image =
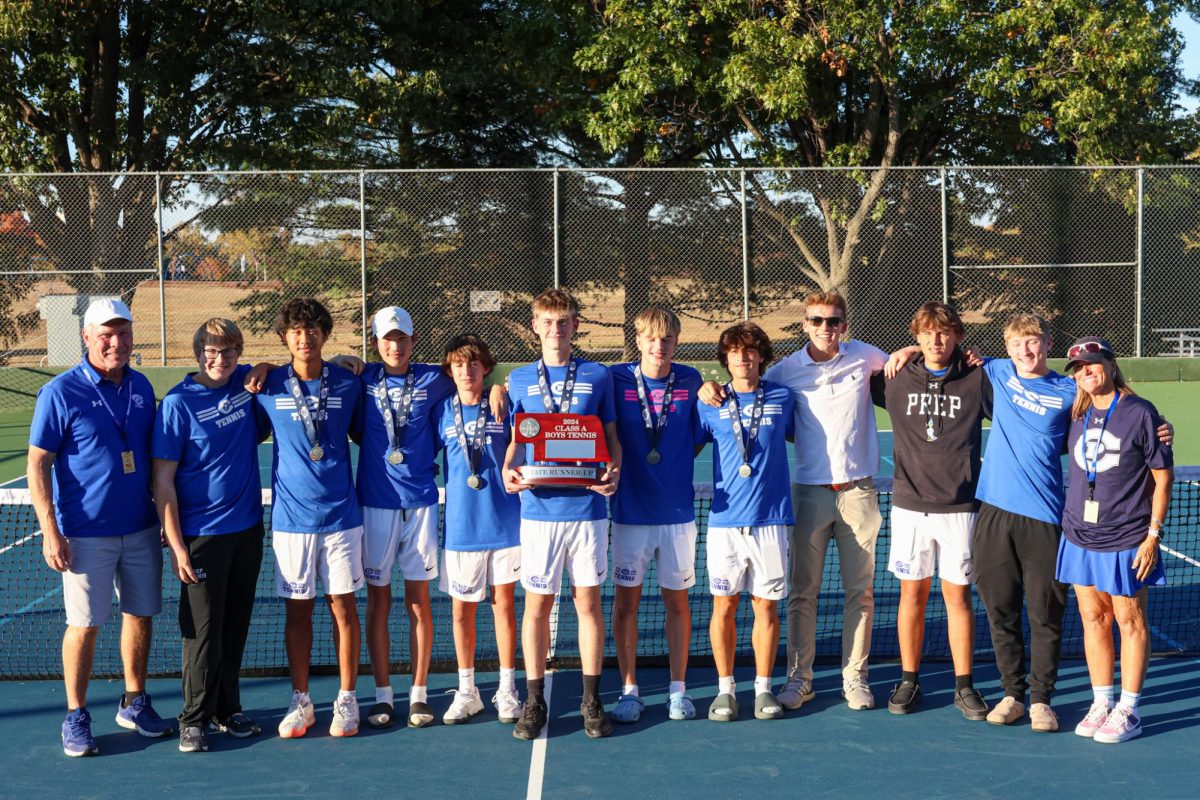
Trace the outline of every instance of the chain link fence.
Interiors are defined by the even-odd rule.
[[[10,175],[0,178],[0,358],[36,384],[80,358],[79,320],[89,300],[117,295],[130,304],[136,323],[136,357],[142,365],[190,365],[192,332],[209,316],[226,316],[242,325],[250,359],[281,359],[285,354],[271,324],[284,299],[313,294],[326,302],[335,319],[332,350],[370,355],[365,323],[377,307],[395,303],[410,309],[417,323],[417,357],[436,361],[448,336],[472,330],[489,340],[501,361],[525,361],[535,343],[529,328],[529,300],[542,289],[558,285],[578,293],[584,308],[579,349],[602,361],[620,360],[633,349],[630,319],[650,302],[668,304],[684,319],[680,358],[711,361],[718,331],[745,316],[764,325],[782,355],[802,346],[802,297],[812,289],[838,287],[850,298],[852,335],[890,350],[908,342],[907,324],[915,307],[927,299],[948,299],[963,315],[971,342],[997,353],[1003,321],[1014,311],[1033,310],[1052,321],[1056,356],[1079,334],[1103,334],[1124,355],[1197,355],[1200,351],[1200,220],[1200,169],[1148,168],[971,168],[864,170],[536,170],[145,174]],[[11,377],[0,381],[8,405],[33,400]]]

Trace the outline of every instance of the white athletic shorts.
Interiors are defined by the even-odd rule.
[[[522,556],[520,544],[506,548],[477,551],[461,551],[443,550],[442,572],[438,588],[456,599],[468,602],[482,602],[487,596],[487,586],[506,585],[520,580]]]
[[[769,600],[784,600],[787,596],[788,537],[790,525],[765,525],[732,528],[709,527],[706,539],[706,554],[710,593],[716,596],[733,596],[748,588],[753,596]]]
[[[136,616],[153,617],[161,611],[161,597],[163,556],[159,525],[122,536],[88,537],[67,537],[70,550],[70,568],[62,574],[67,625],[74,627],[98,627],[103,625],[111,615],[114,589],[117,595],[121,612]]]
[[[600,586],[606,581],[608,566],[608,520],[572,521],[547,521],[522,519],[520,528],[522,575],[522,585],[527,592],[538,594],[556,594],[560,591],[564,567],[568,574],[571,585],[578,587]]]
[[[935,513],[919,512],[893,507],[891,514],[891,534],[888,569],[901,580],[921,580],[933,577],[937,564],[937,573],[942,581],[960,585],[968,585],[974,582],[972,555],[973,528],[977,514],[972,512]]]
[[[634,525],[614,523],[612,527],[612,557],[614,581],[618,586],[634,587],[643,585],[651,560],[657,561],[657,579],[660,587],[672,590],[688,589],[695,585],[695,560],[697,529],[694,521],[680,524],[650,525]]]
[[[272,532],[272,547],[275,557],[276,588],[278,596],[289,599],[312,599],[316,597],[316,586],[318,575],[325,594],[333,596],[353,593],[363,586],[362,548],[363,526],[357,526],[351,529],[322,533],[297,533],[277,531]]]
[[[363,507],[364,547],[364,571],[367,583],[376,586],[390,586],[393,564],[398,565],[402,579],[412,581],[427,581],[438,577],[437,564],[439,513],[437,503],[411,510]]]

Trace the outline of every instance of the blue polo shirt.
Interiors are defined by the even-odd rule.
[[[793,429],[793,395],[787,387],[763,380],[764,402],[760,427],[749,454],[749,463],[753,471],[751,477],[741,477],[738,472],[743,462],[730,416],[735,406],[728,398],[721,407],[698,405],[699,424],[714,443],[714,496],[708,524],[717,527],[743,527],[794,523],[790,486],[790,469],[787,458],[788,439]],[[742,423],[747,429],[751,422],[755,393],[736,393],[740,403]]]
[[[53,378],[39,390],[30,431],[29,444],[55,454],[53,485],[56,520],[65,537],[122,536],[157,525],[158,521],[151,493],[151,436],[155,414],[154,390],[145,376],[127,367],[119,384],[102,378],[85,359],[81,364]],[[133,452],[135,472],[125,474],[121,454],[127,449]]]
[[[192,373],[170,390],[161,402],[155,424],[152,449],[153,458],[178,462],[175,480],[180,525],[184,536],[220,535],[244,531],[262,520],[262,496],[259,486],[258,443],[271,429],[265,413],[242,386],[251,366],[239,364],[224,387],[210,388],[196,381]]]
[[[455,391],[454,383],[435,365],[412,363],[410,369],[414,377],[412,404],[402,436],[403,463],[394,466],[387,461],[390,445],[380,406],[379,382],[385,373],[383,363],[369,363],[360,377],[364,396],[364,428],[358,463],[358,497],[364,507],[399,509],[421,508],[439,502],[435,475],[435,430],[430,420],[431,412]],[[406,380],[404,376],[386,376],[388,401],[394,414],[398,412]]]
[[[520,520],[520,497],[505,492],[502,469],[511,433],[511,417],[496,419],[490,410],[484,434],[484,441],[477,473],[483,482],[479,489],[469,488],[467,481],[471,473],[456,430],[451,397],[443,400],[433,414],[433,426],[444,453],[446,502],[444,549],[454,551],[475,551],[508,548],[519,544]],[[465,434],[469,443],[476,434],[480,409],[478,405],[463,405],[462,411]]]
[[[642,415],[634,369],[638,363],[626,363],[610,367],[614,387],[618,434],[622,450],[622,476],[611,505],[613,522],[634,525],[667,525],[691,522],[695,519],[693,473],[697,427],[696,408],[698,391],[704,380],[696,369],[680,364],[671,365],[675,378],[670,399],[664,397],[667,380],[644,378],[653,424],[657,426],[660,414],[668,415],[657,448],[661,459],[654,465],[647,461],[650,444]]]
[[[354,528],[362,524],[361,509],[355,495],[348,437],[361,432],[362,395],[358,377],[336,365],[326,364],[329,371],[329,394],[325,417],[320,423],[320,442],[325,454],[319,462],[310,459],[311,446],[287,384],[288,366],[278,367],[269,373],[256,400],[268,417],[273,431],[272,484],[273,493],[272,526],[275,530],[293,533],[324,533]],[[301,383],[307,404],[315,417],[318,404],[320,378]]]
[[[521,492],[521,519],[551,521],[591,521],[608,519],[605,497],[587,488],[534,488]],[[578,364],[569,413],[584,415],[597,415],[602,423],[614,422],[616,418],[611,377],[606,366],[577,358]],[[509,392],[514,413],[546,413],[538,382],[537,363],[516,368],[509,376]],[[560,401],[568,367],[547,367],[550,392],[556,407]],[[526,464],[551,463],[533,461],[533,445],[526,445]]]

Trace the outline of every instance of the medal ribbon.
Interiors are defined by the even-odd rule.
[[[374,391],[376,402],[381,414],[391,450],[396,451],[401,450],[409,416],[414,400],[415,376],[411,369],[406,372],[398,410],[393,412],[388,391],[386,370],[381,370],[381,378]]]
[[[1090,460],[1085,456],[1086,471],[1089,487],[1089,499],[1093,499],[1098,470],[1098,456],[1100,445],[1110,417],[1118,404],[1121,396],[1118,391],[1104,416]],[[1087,434],[1086,428],[1084,434],[1084,443],[1086,452]]]
[[[117,393],[118,397],[125,383],[128,383],[128,398],[125,418],[123,422],[118,421],[115,413],[100,390],[97,382],[89,381],[98,398],[105,409],[109,414],[120,435],[125,450],[129,450],[126,429],[132,407],[133,386],[131,381],[124,381],[117,385]]]
[[[456,437],[464,453],[470,474],[478,475],[488,418],[488,405],[486,397],[481,399],[474,436],[468,441],[464,420],[461,400],[456,393],[452,398],[452,405]]]
[[[657,450],[667,423],[668,410],[673,400],[673,386],[676,375],[672,369],[668,376],[657,421],[652,421],[651,410],[647,391],[639,365],[634,368],[635,381],[637,388],[637,393],[644,427],[649,441],[649,449],[653,451]]]
[[[748,428],[744,427],[741,420],[741,407],[737,392],[733,390],[732,383],[726,384],[725,390],[732,403],[731,420],[736,442],[742,457],[743,464],[748,465],[755,441],[757,437],[765,403],[765,392],[761,383],[756,387],[754,401],[751,412],[751,422]]]
[[[320,382],[316,414],[314,415],[308,406],[305,395],[301,387],[301,383],[295,376],[293,367],[288,365],[288,377],[285,382],[295,402],[299,419],[303,426],[311,447],[317,447],[320,442],[320,428],[321,420],[325,415],[329,394],[328,377],[329,373],[328,366],[323,366]]]
[[[559,413],[570,413],[570,409],[577,368],[577,361],[572,358],[569,363],[558,408]],[[537,363],[538,383],[544,406],[547,413],[554,413],[556,410],[544,360],[539,359]]]

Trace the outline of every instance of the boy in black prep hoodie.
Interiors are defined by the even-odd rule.
[[[954,703],[968,720],[985,720],[988,706],[972,683],[974,628],[971,587],[974,578],[971,556],[971,535],[979,503],[975,498],[981,463],[981,420],[991,416],[992,396],[990,383],[982,369],[970,366],[959,345],[965,332],[957,312],[944,304],[932,301],[919,307],[909,327],[921,351],[885,383],[879,374],[872,380],[875,403],[887,408],[892,419],[895,467],[888,568],[902,582],[897,624],[902,666],[901,682],[894,687],[888,705],[890,713],[909,714],[920,705],[919,665],[923,646],[926,608],[936,561],[947,612],[948,636],[956,678]]]

